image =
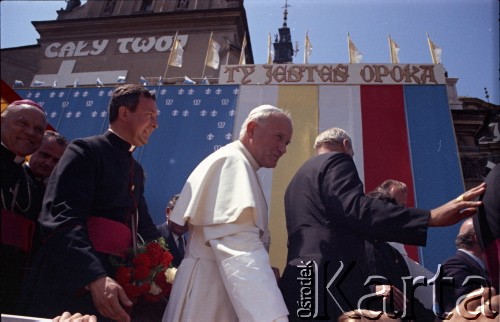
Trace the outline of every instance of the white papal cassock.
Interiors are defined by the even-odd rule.
[[[200,163],[191,174],[182,190],[170,219],[182,226],[187,220],[189,224],[189,238],[185,256],[177,272],[167,308],[162,321],[260,321],[287,320],[288,313],[271,267],[268,254],[269,242],[267,206],[256,171],[260,167],[240,141],[235,141],[213,153]]]

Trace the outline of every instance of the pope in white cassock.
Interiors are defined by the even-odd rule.
[[[270,264],[268,252],[269,247],[268,214],[266,201],[262,191],[257,171],[261,167],[274,168],[290,142],[293,130],[290,115],[275,106],[263,105],[252,110],[242,126],[239,139],[221,148],[202,161],[188,178],[170,218],[180,225],[189,224],[189,238],[185,256],[177,272],[167,308],[162,321],[287,321],[288,312]]]

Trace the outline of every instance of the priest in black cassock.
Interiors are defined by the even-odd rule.
[[[0,313],[15,313],[18,295],[26,268],[29,266],[31,258],[31,247],[33,242],[35,225],[42,201],[34,192],[35,186],[31,178],[26,172],[22,165],[26,157],[36,151],[41,146],[45,128],[47,123],[45,113],[39,105],[30,100],[19,100],[11,103],[1,114],[1,147],[0,151],[1,179],[1,235],[0,292]]]
[[[22,314],[41,317],[52,318],[66,311],[96,315],[99,321],[113,320],[126,321],[131,319],[125,310],[132,306],[122,287],[113,279],[114,269],[110,261],[110,255],[119,256],[132,245],[133,233],[132,220],[138,220],[138,233],[146,241],[161,237],[150,217],[144,197],[144,177],[143,168],[133,157],[132,153],[135,147],[145,145],[153,131],[158,127],[156,97],[144,87],[135,85],[123,85],[114,90],[109,108],[110,129],[102,135],[75,140],[68,146],[49,179],[40,219],[40,223],[44,242],[23,292]]]

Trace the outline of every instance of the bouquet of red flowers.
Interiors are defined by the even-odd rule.
[[[157,240],[145,243],[139,244],[136,252],[129,250],[126,257],[114,261],[118,268],[116,272],[115,280],[123,287],[128,297],[135,303],[141,298],[148,302],[157,302],[162,299],[166,300],[171,292],[172,280],[167,280],[167,275],[172,273],[167,271],[170,269],[171,262],[173,258],[172,254],[169,252],[164,237]]]

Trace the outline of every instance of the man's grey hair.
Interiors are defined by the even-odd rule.
[[[317,136],[315,141],[314,144],[314,149],[316,150],[321,147],[325,145],[332,144],[342,144],[342,143],[346,138],[352,145],[352,143],[351,139],[346,131],[340,128],[333,127],[326,130],[321,133]]]
[[[253,121],[260,125],[264,124],[270,115],[275,114],[281,114],[286,116],[292,124],[292,120],[289,112],[281,109],[277,107],[270,105],[260,105],[252,110],[247,117],[243,123],[241,127],[239,139],[242,139],[246,134],[248,124]]]
[[[388,179],[379,185],[376,189],[376,190],[388,192],[390,191],[392,187],[396,187],[400,189],[405,192],[407,192],[407,185],[403,182],[392,179]]]

